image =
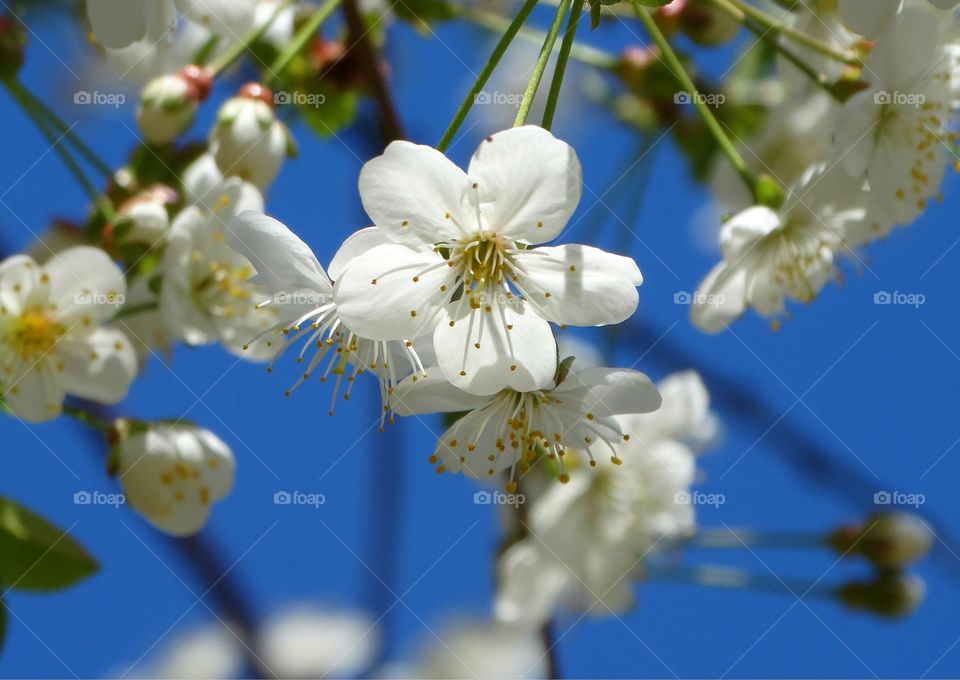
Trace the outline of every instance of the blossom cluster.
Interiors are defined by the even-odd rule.
[[[744,143],[747,164],[786,186],[785,199],[778,205],[752,205],[726,166],[715,172],[713,184],[720,205],[736,213],[723,224],[719,237],[723,258],[701,283],[691,311],[693,323],[709,332],[719,332],[749,308],[777,324],[787,312],[786,301],[811,302],[826,284],[839,277],[838,259],[859,259],[858,249],[918,220],[931,199],[941,200],[940,187],[948,167],[957,165],[957,112],[960,101],[960,26],[951,2],[842,0],[838,3],[815,3],[790,16],[793,26],[808,30],[836,49],[868,52],[860,68],[846,67],[823,56],[813,60],[825,82],[846,83],[846,90],[835,86],[829,93],[784,58],[777,64],[786,94],[770,113],[765,129]]]

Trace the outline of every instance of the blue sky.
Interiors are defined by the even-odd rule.
[[[702,459],[702,491],[725,494],[725,505],[699,510],[702,526],[826,531],[871,510],[874,490],[925,494],[924,511],[945,519],[939,535],[960,534],[956,508],[960,425],[954,411],[960,375],[960,324],[957,320],[957,177],[948,176],[943,204],[933,204],[918,223],[867,249],[864,271],[847,262],[843,286],[829,286],[811,306],[798,306],[779,332],[749,316],[724,335],[709,338],[691,327],[674,293],[693,290],[717,256],[702,246],[696,225],[707,200],[669,141],[660,146],[642,209],[624,217],[603,196],[637,144],[632,132],[597,110],[561,108],[553,132],[576,146],[584,165],[585,195],[569,236],[630,253],[645,275],[638,315],[616,337],[615,360],[660,378],[674,370],[703,366],[750,396],[745,405],[708,380],[725,431],[721,443]],[[293,373],[280,366],[272,376],[219,350],[179,348],[168,366],[154,360],[120,410],[140,418],[185,416],[214,430],[232,446],[239,463],[237,485],[204,532],[258,617],[301,599],[378,609],[403,597],[384,622],[389,657],[405,656],[453,616],[488,611],[497,525],[489,507],[473,505],[474,486],[462,477],[438,476],[426,462],[439,421],[406,421],[381,436],[374,426],[378,400],[367,382],[329,419],[327,387],[312,383],[287,400],[282,393]],[[867,677],[956,676],[960,671],[960,624],[954,603],[960,589],[960,545],[938,542],[935,556],[917,569],[927,582],[928,597],[911,618],[894,622],[855,614],[830,601],[647,582],[638,588],[639,609],[617,620],[563,615],[557,622],[560,667],[565,675],[669,677]],[[93,677],[125,668],[152,647],[211,619],[212,598],[196,601],[204,588],[169,541],[127,510],[73,505],[76,491],[114,491],[103,473],[103,446],[67,421],[31,427],[9,419],[2,422],[0,494],[13,497],[71,531],[103,564],[100,574],[74,589],[52,595],[10,594],[12,621],[0,671],[5,676]],[[302,154],[287,165],[269,194],[268,210],[299,233],[326,262],[346,235],[366,225],[355,187],[360,165],[379,151],[366,110],[360,126],[323,141],[294,126]],[[435,39],[396,24],[390,31],[391,84],[410,138],[435,144],[487,52],[490,37],[463,25],[438,26]],[[57,217],[82,217],[85,197],[23,115],[3,95],[0,105],[5,134],[0,136],[0,241],[7,253],[24,248]],[[120,163],[134,143],[132,106],[93,117],[70,102],[79,82],[68,72],[90,56],[77,29],[53,20],[35,23],[24,79],[112,163]],[[720,563],[782,578],[838,584],[869,573],[864,565],[825,553],[789,551],[700,552],[687,554],[686,561]],[[835,463],[820,481],[799,474],[790,456],[805,456],[797,432]],[[465,163],[477,142],[499,126],[478,110],[450,154]],[[281,490],[325,494],[327,503],[319,509],[273,505],[273,494]],[[878,291],[924,294],[923,306],[875,305]],[[400,512],[382,514],[376,476],[388,475]],[[612,49],[630,40],[622,29],[584,38]],[[721,69],[727,54],[700,52],[707,69]],[[215,107],[209,106],[192,134],[200,138]],[[389,539],[398,549],[388,560],[380,554]],[[601,342],[601,330],[583,334]]]

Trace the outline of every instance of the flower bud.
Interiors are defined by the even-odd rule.
[[[741,24],[735,19],[716,7],[710,0],[686,0],[683,7],[678,16],[679,28],[695,43],[705,46],[711,46],[726,43],[734,38],[739,30]]]
[[[199,102],[203,101],[209,93],[211,82],[209,73],[201,67],[188,66],[176,74],[160,76],[147,84],[142,93],[141,104],[137,112],[137,118],[140,129],[144,137],[149,144],[160,145],[170,143],[190,127],[194,119]]]
[[[208,521],[212,503],[221,500],[230,492],[234,484],[235,460],[228,446],[211,432],[188,423],[171,424],[160,422],[147,424],[117,421],[111,454],[111,471],[118,475],[129,505],[161,531],[176,536],[186,536],[198,532]]]
[[[931,531],[922,519],[913,514],[905,512],[881,512],[873,515],[860,525],[842,527],[831,536],[830,542],[838,552],[862,555],[873,564],[881,568],[897,569],[908,565],[924,557],[931,549],[933,538]]]
[[[242,87],[236,96],[225,102],[221,108],[210,138],[210,149],[221,172],[226,176],[236,176],[255,185],[262,190],[267,188],[277,175],[287,155],[293,155],[292,139],[288,130],[276,117],[272,91],[258,83],[250,83]]]
[[[0,78],[10,78],[15,76],[23,64],[24,56],[24,48],[26,44],[26,33],[21,23],[12,16],[0,16]]]
[[[883,572],[873,582],[862,582],[854,581],[843,586],[838,593],[840,600],[850,608],[866,610],[885,617],[901,617],[910,614],[922,600],[925,594],[925,584],[921,578],[897,572]]]
[[[168,206],[176,202],[178,197],[174,190],[164,185],[155,185],[132,197],[119,207],[116,221],[104,231],[104,240],[113,245],[123,241],[133,241],[154,245],[164,236],[170,224]]]

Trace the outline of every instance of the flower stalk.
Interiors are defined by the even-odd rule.
[[[567,63],[570,57],[576,32],[583,12],[584,0],[574,0],[556,63],[550,88],[543,116],[542,127],[549,130],[552,125],[561,89]]]
[[[534,65],[533,70],[525,91],[522,97],[514,123],[514,128],[524,125],[546,68],[548,62],[558,37],[563,20],[570,8],[571,0],[561,0],[553,21],[547,33],[537,60]]]

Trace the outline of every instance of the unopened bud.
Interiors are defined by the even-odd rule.
[[[12,16],[0,16],[0,78],[10,78],[16,75],[23,64],[24,56],[24,48],[26,44],[26,32],[22,24]]]
[[[178,193],[169,187],[157,184],[143,191],[123,203],[117,211],[117,219],[104,232],[104,240],[111,245],[121,241],[136,241],[152,245],[158,242],[165,234],[169,226],[168,206],[178,201]]]
[[[873,515],[860,525],[843,527],[835,532],[830,538],[830,543],[838,552],[862,555],[873,564],[881,568],[896,569],[904,567],[922,558],[930,551],[933,540],[933,534],[925,522],[916,515],[905,512],[881,512]]]
[[[886,617],[901,617],[910,614],[922,600],[925,594],[925,585],[922,579],[916,576],[894,572],[882,572],[875,581],[867,582],[854,581],[843,586],[838,593],[839,599],[850,608],[865,610]]]
[[[726,43],[733,39],[739,30],[740,24],[737,20],[718,8],[708,0],[686,0],[678,17],[680,29],[694,42],[700,45],[711,46]]]
[[[158,77],[148,83],[143,91],[137,117],[141,132],[149,143],[158,145],[170,143],[190,127],[194,119],[198,104],[208,96],[211,85],[210,74],[204,69],[197,66],[187,66],[178,73]]]
[[[293,142],[290,133],[277,118],[274,108],[274,95],[270,89],[258,83],[250,83],[243,86],[234,97],[225,102],[218,113],[217,120],[210,137],[210,150],[221,172],[226,176],[237,176],[255,185],[262,190],[267,188],[278,173],[286,156],[293,154]]]

